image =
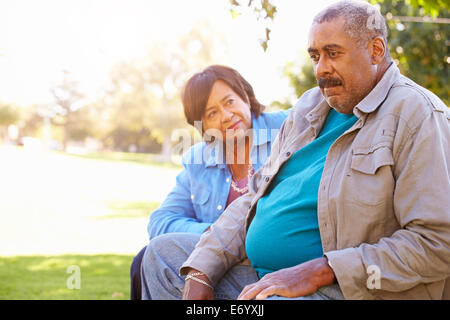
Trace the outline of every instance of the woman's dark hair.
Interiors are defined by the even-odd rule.
[[[211,65],[202,71],[193,75],[187,82],[182,92],[182,101],[187,122],[192,125],[194,125],[194,121],[200,121],[205,111],[206,105],[209,98],[212,87],[215,81],[219,80],[223,81],[244,101],[250,104],[251,111],[256,117],[260,115],[266,107],[259,103],[256,98],[252,87],[237,71],[229,67],[220,65]]]

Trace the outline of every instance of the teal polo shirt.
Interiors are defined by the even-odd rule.
[[[341,114],[331,109],[318,137],[313,141],[293,154],[289,160],[284,163],[272,181],[264,197],[259,200],[256,207],[256,213],[248,229],[246,240],[246,251],[249,259],[260,277],[277,270],[294,266],[319,257],[323,255],[317,215],[318,190],[328,150],[336,139],[352,126],[357,120],[357,116]]]

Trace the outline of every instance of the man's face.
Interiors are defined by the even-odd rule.
[[[372,63],[370,46],[362,48],[357,44],[356,40],[347,35],[344,31],[344,18],[338,18],[331,21],[318,24],[314,23],[310,31],[309,38],[309,46],[308,51],[313,61],[314,72],[320,88],[329,105],[339,112],[349,114],[353,113],[353,108],[372,90],[376,83],[376,75],[377,71],[376,64]]]

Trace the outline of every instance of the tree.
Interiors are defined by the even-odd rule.
[[[269,0],[229,0],[231,7],[230,11],[233,17],[239,16],[241,14],[242,8],[246,6],[252,9],[256,16],[258,20],[273,21],[275,17],[277,10],[276,6]],[[270,39],[270,35],[271,29],[266,24],[264,32],[264,37],[259,39],[260,44],[265,52],[268,46],[268,43]]]
[[[70,139],[81,140],[90,134],[88,133],[87,126],[82,130],[80,130],[80,111],[76,111],[83,106],[84,95],[79,90],[77,81],[70,78],[70,72],[63,70],[63,77],[60,84],[51,89],[51,92],[55,100],[55,104],[47,107],[47,112],[43,111],[41,112],[43,116],[50,118],[53,125],[62,127],[64,132],[63,139],[64,150],[67,146],[68,142]],[[84,133],[80,132],[84,130]]]
[[[0,126],[8,126],[15,123],[19,120],[19,114],[17,110],[10,105],[2,105],[0,102]]]
[[[252,8],[258,20],[262,19],[269,20],[274,20],[277,12],[277,6],[273,4],[273,1],[269,0],[229,0],[231,6],[230,11],[233,17],[239,15],[242,8],[246,6]],[[405,0],[396,2],[404,2],[416,9],[422,8],[425,15],[430,15],[435,18],[440,13],[450,10],[450,1],[446,0]],[[260,43],[264,51],[266,51],[270,37],[270,28],[266,26],[265,29],[265,39],[260,39]],[[371,0],[372,3],[376,3],[383,2],[383,0]]]
[[[407,76],[419,84],[435,93],[448,105],[450,105],[450,88],[448,85],[450,78],[450,42],[448,38],[450,31],[450,23],[435,23],[427,22],[427,12],[432,14],[441,18],[450,18],[450,11],[441,8],[437,6],[441,1],[430,2],[428,1],[413,0],[404,2],[396,0],[379,0],[381,13],[386,17],[389,29],[388,44],[389,42],[391,56],[398,65],[403,74]],[[408,17],[423,18],[424,22],[417,22],[409,21]],[[449,7],[448,2],[444,3],[442,0],[442,8]],[[416,19],[413,21],[420,21],[420,19]]]
[[[442,8],[450,7],[447,1],[440,9],[434,2],[415,0],[417,1],[379,0],[372,3],[379,3],[381,12],[386,18],[389,30],[388,42],[391,55],[401,72],[419,84],[435,93],[448,105],[450,105],[450,88],[448,84],[450,77],[450,47],[448,37],[450,30],[450,24],[426,22],[428,13],[438,14],[441,19],[450,17],[448,10]],[[303,92],[317,85],[314,75],[310,59],[304,55],[302,60],[287,62],[284,68],[284,74],[289,80],[295,91],[296,97],[300,96]],[[286,99],[282,101],[276,101],[271,104],[284,108],[289,107],[290,102]],[[423,22],[402,21],[399,19],[408,20],[408,17],[423,18]],[[416,7],[412,5],[423,5],[426,7]]]
[[[116,65],[111,74],[112,87],[107,97],[111,113],[111,120],[114,124],[114,128],[111,132],[121,133],[118,137],[123,137],[125,132],[144,132],[150,139],[155,139],[162,145],[161,152],[162,160],[166,161],[170,159],[172,146],[172,133],[175,129],[187,127],[180,98],[180,92],[185,82],[193,72],[197,72],[209,64],[226,59],[222,56],[225,51],[224,40],[207,24],[201,22],[196,25],[177,42],[153,44],[145,57]]]
[[[8,127],[13,124],[17,123],[19,119],[19,113],[17,109],[10,105],[2,105],[0,102],[0,139],[3,135],[4,140],[8,138]]]

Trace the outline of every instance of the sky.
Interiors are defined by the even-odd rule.
[[[169,43],[187,31],[197,20],[206,20],[224,35],[230,46],[228,64],[239,71],[253,86],[258,99],[265,104],[294,95],[287,79],[282,76],[282,68],[287,61],[299,59],[305,51],[309,26],[314,15],[328,4],[337,0],[294,1],[290,0],[273,0],[278,10],[275,20],[270,23],[271,32],[268,50],[264,52],[258,41],[264,34],[264,25],[252,12],[244,10],[243,14],[235,18],[231,17],[229,0],[166,0],[162,1],[146,0],[5,0],[0,2],[0,102],[22,105],[52,103],[50,89],[61,81],[63,69],[69,71],[74,79],[78,80],[82,91],[91,99],[101,96],[108,83],[109,71],[114,64],[143,56],[153,42],[165,41]]]

